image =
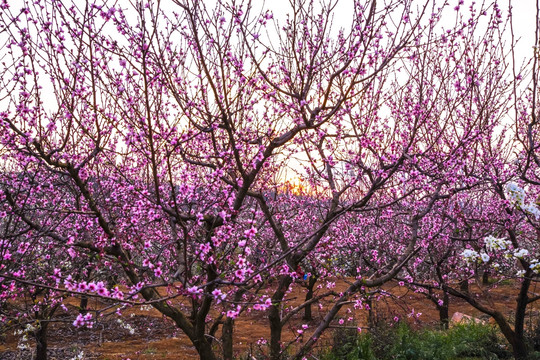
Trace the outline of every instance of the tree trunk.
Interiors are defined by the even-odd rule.
[[[515,339],[514,344],[512,347],[513,349],[513,354],[515,359],[518,360],[526,360],[530,359],[529,357],[529,353],[526,345],[523,339]]]
[[[469,287],[468,280],[466,279],[459,282],[460,290],[465,293],[468,293],[469,291]]]
[[[223,360],[233,360],[233,335],[234,319],[227,318],[223,324],[222,329],[222,336],[223,356]]]
[[[272,306],[270,306],[268,318],[270,323],[270,360],[281,360],[281,347],[282,327],[280,310],[282,301],[288,288],[292,281],[291,276],[285,276],[280,279],[278,287],[272,297]]]
[[[440,322],[443,329],[448,329],[449,325],[449,297],[447,292],[443,292],[443,300],[442,298],[443,304],[441,305],[440,306],[437,302],[437,306],[439,313]]]
[[[511,332],[513,333],[508,335],[503,332],[506,338],[509,342],[512,348],[513,355],[516,360],[529,360],[529,353],[528,348],[522,336],[518,336],[515,332]]]
[[[34,334],[36,342],[36,352],[34,360],[47,360],[47,349],[48,345],[47,340],[47,332],[48,322],[40,322],[40,326],[38,330]]]
[[[524,329],[525,321],[527,306],[529,302],[528,292],[530,287],[532,276],[530,273],[531,272],[529,269],[529,273],[526,274],[522,282],[519,295],[518,294],[514,326],[514,330],[517,336],[523,339],[524,337]]]
[[[373,306],[372,299],[370,296],[366,301],[367,304],[369,308],[368,311],[368,325],[371,330],[375,328],[376,324],[375,325],[374,311]]]
[[[489,273],[488,271],[484,271],[482,277],[482,284],[485,285],[489,285]]]
[[[495,312],[492,316],[499,326],[501,331],[511,346],[514,357],[517,360],[525,360],[529,359],[529,354],[528,349],[523,337],[514,332],[506,320],[505,316],[499,312]]]
[[[312,275],[308,280],[307,291],[307,293],[305,299],[306,302],[312,299],[313,297],[313,290],[317,280],[317,277]],[[303,320],[307,321],[311,321],[313,320],[312,315],[312,304],[308,304],[305,308]]]
[[[282,331],[281,318],[279,313],[280,309],[280,304],[275,304],[270,307],[269,316],[271,334],[270,341],[270,360],[281,360],[281,339]]]
[[[217,360],[217,359],[213,351],[211,346],[206,339],[202,338],[204,339],[198,341],[194,341],[194,344],[197,351],[201,360]]]
[[[223,360],[233,360],[233,350],[234,346],[233,339],[234,326],[235,320],[231,318],[226,318],[222,326],[222,338],[221,336],[223,351]],[[246,293],[247,289],[239,289],[235,294],[234,300],[236,303],[240,303],[244,294]]]
[[[85,314],[87,313],[88,303],[88,296],[84,295],[81,295],[79,310],[79,313],[84,315]]]

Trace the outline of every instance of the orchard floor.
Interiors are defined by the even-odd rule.
[[[114,316],[102,321],[91,329],[76,329],[71,324],[73,316],[63,322],[52,323],[49,332],[49,341],[50,359],[70,359],[84,351],[83,359],[101,359],[116,360],[128,358],[132,360],[161,359],[165,360],[180,359],[198,359],[197,355],[186,336],[169,321],[164,321],[156,310],[145,308],[133,308],[122,311],[123,324],[118,322],[118,317]],[[416,294],[394,283],[385,285],[384,290],[393,295],[372,303],[377,316],[386,316],[391,322],[394,316],[408,318],[409,322],[418,326],[429,326],[437,323],[438,314],[433,303],[420,294]],[[241,315],[236,321],[234,338],[236,351],[238,356],[258,348],[257,341],[261,339],[269,339],[269,328],[265,312],[253,311]],[[332,304],[324,301],[321,313],[318,306],[313,307],[314,322],[308,323],[302,320],[301,315],[297,316],[283,332],[284,341],[302,342],[302,338],[298,338],[297,330],[304,324],[310,325],[303,335],[308,337],[311,330]],[[510,316],[515,306],[516,285],[508,284],[500,284],[490,291],[492,302],[501,310]],[[16,347],[20,344],[20,337],[11,332],[4,335],[4,342],[0,344],[0,359],[11,360],[31,359],[31,350],[21,350]],[[333,326],[367,327],[367,310],[356,310],[352,307],[342,309]],[[462,300],[451,297],[450,304],[450,317],[457,311],[474,317],[486,318]],[[293,304],[305,298],[305,289],[298,287],[291,296]],[[318,347],[328,347],[333,329],[329,329],[318,343]],[[346,288],[345,281],[337,281],[335,290],[339,291]],[[540,304],[532,309],[533,313],[539,314]],[[130,333],[129,326],[136,329],[135,334]],[[27,345],[32,349],[35,345],[29,340]],[[471,284],[471,291],[476,292],[477,288]],[[91,301],[89,307],[100,305]],[[345,321],[342,325],[338,324],[340,317]]]

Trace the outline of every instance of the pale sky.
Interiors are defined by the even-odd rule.
[[[523,59],[531,57],[534,45],[536,2],[540,0],[503,0],[498,2],[505,15],[508,13],[509,4],[513,9],[513,20],[514,32],[516,40],[521,38],[517,46],[516,53],[517,59]],[[269,9],[273,12],[275,18],[282,21],[290,10],[290,5],[289,0],[251,0],[255,7]],[[334,25],[346,27],[352,21],[352,13],[351,11],[353,0],[338,0],[338,4],[335,8],[335,18]],[[453,9],[459,2],[459,0],[447,0],[449,4],[447,12],[448,16],[443,18],[440,24],[446,28],[450,27],[455,19]],[[467,8],[474,3],[478,6],[483,2],[487,5],[492,4],[495,0],[464,0],[463,9]],[[162,8],[173,11],[178,7],[169,0],[162,0]],[[199,0],[204,2],[211,9],[217,0]],[[381,7],[389,0],[378,0],[377,7]],[[417,0],[415,4],[423,4],[425,0]],[[445,0],[434,0],[438,3],[443,4]],[[510,44],[510,37],[508,37],[508,44]],[[370,0],[364,0],[366,4]],[[318,2],[323,0],[315,0]]]
[[[505,0],[499,2],[499,5],[506,15],[510,3],[513,8],[513,23],[516,40],[521,38],[516,47],[516,58],[518,67],[523,60],[532,58],[535,32],[536,1],[540,0]],[[282,23],[286,13],[290,11],[290,7],[289,0],[252,0],[256,7],[263,7],[272,10],[274,17]],[[335,18],[334,25],[338,27],[348,27],[352,20],[352,9],[353,0],[340,0],[335,9]],[[448,9],[449,16],[443,18],[440,24],[441,27],[450,28],[455,18],[452,8],[457,5],[460,0],[448,0],[449,4]],[[162,9],[168,12],[177,11],[177,6],[173,4],[171,0],[162,0]],[[15,8],[22,5],[22,1],[18,0],[10,0],[12,7]],[[204,2],[210,8],[215,4],[216,0],[199,0]],[[118,4],[122,4],[124,8],[129,8],[129,0],[120,0]],[[464,0],[463,7],[467,7],[474,1],[470,0]],[[507,44],[510,45],[511,41],[509,32],[506,32]],[[387,0],[378,0],[378,6],[382,7]],[[486,4],[491,4],[493,0],[485,0]],[[417,4],[422,4],[424,0],[417,0]],[[443,0],[434,0],[442,4]],[[477,3],[481,3],[483,0],[478,0]],[[0,111],[4,110],[0,105]],[[368,4],[368,0],[364,1]]]

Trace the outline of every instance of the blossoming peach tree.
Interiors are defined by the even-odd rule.
[[[418,232],[424,219],[436,216],[441,204],[474,187],[478,181],[468,170],[474,155],[497,124],[508,90],[500,39],[500,11],[497,6],[479,9],[426,1],[353,1],[351,24],[335,29],[334,2],[292,1],[284,19],[250,2],[219,1],[211,8],[201,1],[136,2],[125,8],[122,2],[72,2],[42,0],[15,5],[1,2],[1,94],[0,255],[2,323],[21,315],[12,311],[26,293],[36,303],[25,311],[22,322],[43,330],[57,311],[69,311],[74,326],[91,326],[115,306],[151,305],[174,323],[188,337],[202,359],[234,358],[233,338],[235,319],[245,311],[263,311],[270,326],[269,356],[280,360],[286,350],[299,360],[307,355],[347,302],[361,300],[362,292],[395,278],[409,261],[420,262],[419,255],[435,238]],[[287,306],[291,290],[300,284],[305,271],[331,283],[338,276],[349,276],[348,288],[339,294],[330,288],[313,295],[295,309]],[[314,324],[295,331],[307,341],[291,348],[281,339],[285,325],[303,309],[327,297],[335,301]],[[304,185],[303,191],[285,191],[286,171],[297,171]],[[341,266],[354,269],[331,271],[333,253],[345,254],[349,260]],[[82,297],[78,315],[62,307],[69,296]],[[106,300],[107,306],[94,308],[82,307],[85,296]],[[458,20],[450,29],[441,28],[439,19],[448,11]],[[37,359],[46,359],[46,345],[37,350]],[[47,344],[45,330],[37,341]]]

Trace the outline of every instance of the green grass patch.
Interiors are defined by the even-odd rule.
[[[333,346],[331,350],[324,354],[321,358],[325,360],[412,360],[428,360],[437,359],[441,360],[486,359],[511,359],[511,353],[504,341],[493,326],[474,324],[457,325],[448,330],[413,330],[407,323],[401,322],[393,326],[383,326],[379,325],[370,333],[357,334],[356,331],[339,330],[335,333]]]

